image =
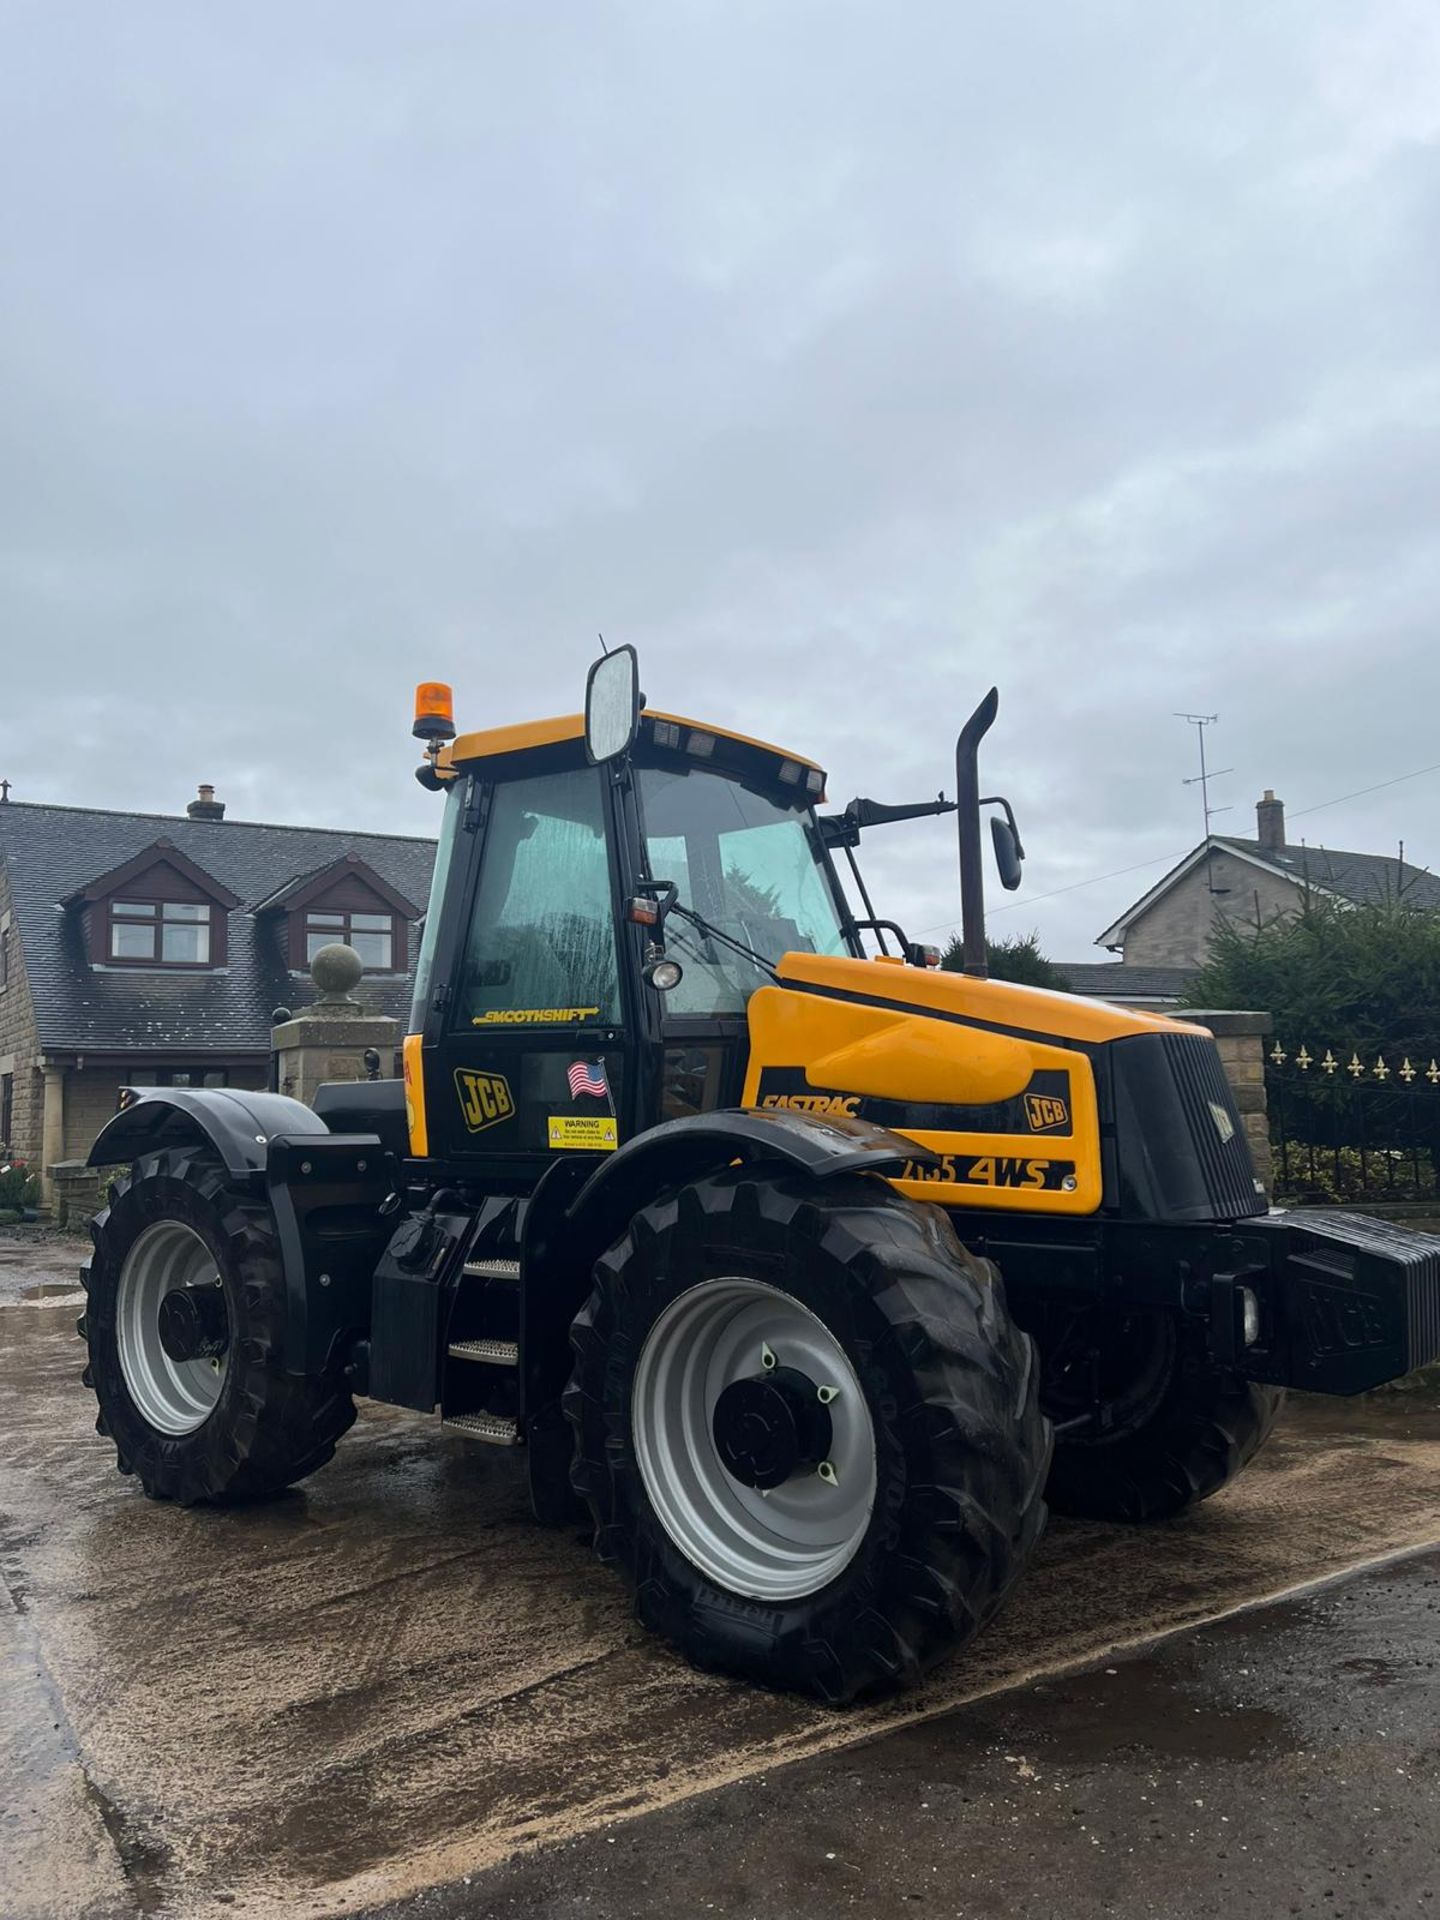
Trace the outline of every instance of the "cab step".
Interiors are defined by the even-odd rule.
[[[477,1338],[451,1342],[448,1347],[449,1357],[480,1363],[513,1368],[519,1365],[518,1343],[501,1339]]]
[[[495,1258],[486,1258],[466,1262],[463,1271],[467,1278],[495,1279],[519,1282],[520,1264],[518,1260]]]
[[[484,1443],[502,1446],[512,1446],[520,1444],[519,1428],[515,1420],[484,1412],[470,1412],[442,1418],[443,1427]]]

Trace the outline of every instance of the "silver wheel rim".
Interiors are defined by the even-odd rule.
[[[122,1375],[135,1406],[151,1426],[170,1435],[185,1435],[202,1425],[218,1402],[228,1368],[228,1355],[180,1361],[172,1359],[160,1341],[160,1303],[172,1289],[221,1285],[214,1256],[201,1237],[185,1223],[171,1220],[151,1225],[139,1235],[123,1262],[117,1292],[117,1347]]]
[[[815,1314],[778,1289],[741,1276],[704,1281],[674,1299],[657,1318],[642,1347],[632,1387],[632,1427],[639,1470],[651,1505],[672,1542],[701,1573],[728,1590],[760,1601],[786,1601],[813,1594],[833,1580],[852,1559],[867,1531],[876,1496],[876,1461],[873,1422],[856,1373],[838,1340]],[[835,1392],[827,1404],[832,1436],[828,1459],[818,1468],[805,1469],[766,1494],[741,1482],[725,1468],[713,1438],[714,1407],[724,1388],[778,1363]]]

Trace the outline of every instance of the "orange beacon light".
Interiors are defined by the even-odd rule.
[[[443,683],[422,683],[417,686],[415,701],[415,716],[412,731],[415,737],[435,743],[452,740],[456,733],[453,715],[453,694],[450,686]]]

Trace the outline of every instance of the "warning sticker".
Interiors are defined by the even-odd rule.
[[[553,1150],[560,1149],[602,1151],[614,1150],[618,1146],[617,1121],[613,1116],[551,1115],[548,1120],[548,1145]]]

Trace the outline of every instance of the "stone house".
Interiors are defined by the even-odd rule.
[[[1130,965],[1121,960],[1099,963],[1057,963],[1071,992],[1106,999],[1145,1011],[1163,1013],[1176,1007],[1184,1000],[1197,969],[1193,967],[1165,967]]]
[[[182,816],[122,813],[72,806],[0,801],[0,1143],[42,1171],[84,1156],[125,1084],[262,1087],[268,1082],[271,1012],[310,1001],[309,960],[320,946],[341,940],[356,949],[366,969],[357,998],[406,1024],[419,922],[428,896],[434,841],[227,820],[211,788],[202,786]]]
[[[1268,789],[1256,806],[1256,836],[1252,839],[1210,835],[1099,935],[1096,943],[1121,956],[1116,962],[1064,965],[1072,990],[1157,1009],[1180,1002],[1206,955],[1215,921],[1222,919],[1255,927],[1297,910],[1307,890],[1354,904],[1371,904],[1401,897],[1420,909],[1440,910],[1440,878],[1405,861],[1402,848],[1395,856],[1348,852],[1287,840],[1283,803]]]

